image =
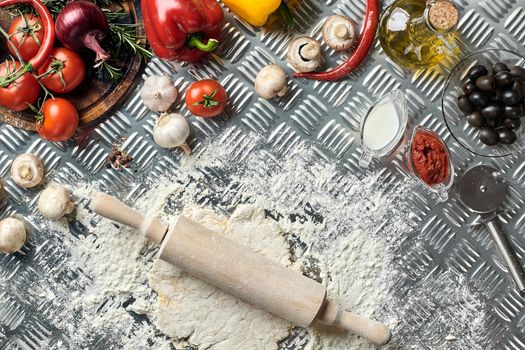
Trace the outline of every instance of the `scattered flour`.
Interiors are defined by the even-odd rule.
[[[461,343],[462,338],[468,339],[473,349],[482,348],[482,335],[485,331],[484,303],[467,285],[446,271],[412,287],[407,293],[397,294],[397,286],[404,277],[394,264],[397,250],[414,229],[406,204],[415,184],[392,180],[393,174],[384,171],[359,178],[316,155],[309,145],[298,145],[293,151],[277,155],[267,149],[264,140],[250,134],[238,142],[228,142],[228,129],[224,136],[201,150],[196,156],[182,160],[178,168],[138,182],[126,201],[140,211],[157,215],[169,223],[180,212],[241,242],[326,285],[329,297],[342,303],[354,312],[386,322],[393,329],[396,340],[387,348],[393,349],[418,348],[425,336],[424,329],[415,329],[410,321],[415,307],[429,297],[444,325],[448,322],[457,328],[443,327],[443,332],[434,336],[436,344]],[[45,223],[53,231],[61,231],[64,249],[70,255],[63,267],[78,274],[73,286],[54,281],[47,287],[51,298],[59,303],[53,318],[58,329],[65,329],[70,342],[88,348],[103,344],[114,344],[115,349],[180,349],[192,346],[201,349],[371,349],[375,348],[354,335],[315,325],[307,330],[294,328],[286,322],[241,302],[156,259],[157,248],[146,242],[138,232],[114,224],[95,215],[87,209],[88,200],[97,184],[72,189],[79,205],[74,223]],[[461,318],[445,311],[450,309],[462,312]],[[446,340],[451,334],[459,339],[453,342]],[[469,326],[469,319],[476,319],[476,326]]]
[[[246,349],[277,349],[277,343],[289,334],[290,324],[261,310],[256,309],[217,289],[188,275],[178,268],[157,259],[150,274],[150,285],[159,294],[158,327],[165,334],[176,339],[184,339],[191,344],[197,345],[201,349],[233,349],[241,345]],[[247,245],[251,248],[286,265],[290,265],[288,246],[281,233],[279,225],[273,220],[265,219],[263,210],[244,205],[238,207],[230,218],[220,217],[211,210],[185,208],[184,214],[210,228],[224,233],[232,239]]]

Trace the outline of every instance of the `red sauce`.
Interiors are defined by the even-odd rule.
[[[450,171],[450,163],[448,153],[441,139],[432,132],[417,130],[413,138],[412,143],[411,155],[416,174],[427,184],[431,186],[445,182],[448,179]]]

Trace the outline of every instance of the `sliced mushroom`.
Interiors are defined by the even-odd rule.
[[[329,47],[336,51],[345,51],[351,48],[355,41],[356,35],[355,27],[352,21],[347,17],[339,15],[333,15],[328,17],[323,26],[322,31],[322,35],[324,40]]]
[[[321,65],[324,60],[321,51],[320,43],[316,40],[307,36],[300,36],[293,40],[288,49],[288,53],[287,58],[289,63],[299,72],[310,72],[316,70]]]
[[[18,185],[24,188],[30,188],[34,187],[38,185],[43,181],[44,175],[44,168],[42,163],[40,159],[33,154],[29,153],[24,154],[20,155],[13,161],[11,168],[11,176],[14,182]]]
[[[288,90],[287,83],[287,76],[283,68],[279,66],[274,64],[270,64],[262,68],[260,72],[257,75],[255,81],[255,89],[257,94],[261,97],[267,99],[271,99],[277,96],[284,96]]]

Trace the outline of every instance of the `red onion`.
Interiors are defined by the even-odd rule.
[[[77,0],[66,5],[57,16],[55,25],[56,29],[56,35],[60,42],[66,47],[75,51],[83,51],[89,48],[96,53],[96,66],[100,65],[109,58],[109,54],[100,46],[100,42],[106,35],[109,29],[108,21],[102,11],[98,6],[91,2],[83,0]]]

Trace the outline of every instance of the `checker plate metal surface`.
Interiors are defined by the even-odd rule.
[[[318,82],[290,79],[288,95],[274,101],[266,101],[258,98],[253,89],[255,73],[271,61],[284,66],[287,46],[293,34],[277,30],[255,29],[227,14],[222,34],[222,45],[218,56],[199,66],[186,65],[174,67],[158,59],[150,60],[142,77],[157,74],[173,75],[182,96],[190,81],[203,78],[218,78],[232,97],[225,115],[218,119],[199,119],[191,116],[181,100],[177,107],[191,122],[193,133],[191,144],[196,153],[225,128],[233,126],[263,135],[268,141],[269,146],[280,152],[303,140],[313,144],[319,157],[337,162],[353,173],[363,173],[357,164],[360,153],[358,131],[360,118],[375,99],[394,88],[405,90],[411,116],[420,124],[434,130],[448,142],[456,167],[456,173],[461,174],[472,165],[483,161],[501,168],[510,184],[509,194],[501,219],[523,264],[525,260],[525,154],[494,160],[478,159],[453,141],[444,124],[440,109],[440,96],[445,76],[426,71],[410,74],[400,69],[385,57],[377,40],[370,56],[348,79],[338,82]],[[0,211],[1,219],[14,214],[28,215],[35,212],[37,192],[23,190],[15,186],[9,178],[9,167],[16,155],[25,152],[34,152],[43,160],[47,170],[63,182],[73,184],[80,180],[99,181],[109,190],[120,193],[120,198],[126,198],[138,189],[127,187],[128,183],[146,169],[153,176],[157,176],[181,156],[176,152],[158,148],[153,142],[151,132],[157,116],[142,105],[138,91],[141,81],[128,99],[79,146],[72,144],[53,144],[44,142],[35,135],[6,125],[0,125],[0,173],[12,198]],[[490,301],[489,317],[492,333],[486,335],[486,349],[525,350],[525,301],[518,295],[486,233],[468,226],[469,212],[454,193],[447,203],[437,205],[427,194],[420,194],[412,205],[422,240],[405,248],[407,285],[446,267],[462,275]],[[61,257],[53,256],[53,247],[45,243],[44,235],[33,234],[22,254],[0,255],[0,349],[16,349],[59,348],[60,331],[53,328],[43,313],[47,305],[39,305],[38,298],[25,288],[24,281],[41,278],[59,266]],[[465,51],[489,47],[510,49],[525,53],[525,0],[456,0],[462,14],[459,30],[465,44]],[[325,17],[333,13],[345,14],[361,25],[365,9],[365,0],[305,0],[300,3],[295,11],[296,31],[321,38],[320,29]],[[137,172],[117,173],[104,167],[105,159],[118,135],[126,137],[125,148],[135,156],[134,168]],[[324,46],[328,67],[344,59]],[[423,316],[419,320],[421,327],[430,327],[425,334],[432,334],[431,324]],[[403,177],[402,171],[393,164],[388,170]],[[108,349],[109,345],[100,344],[97,348]],[[70,276],[58,276],[64,279],[74,279]],[[424,344],[419,348],[432,349]],[[34,231],[40,227],[35,222]]]

